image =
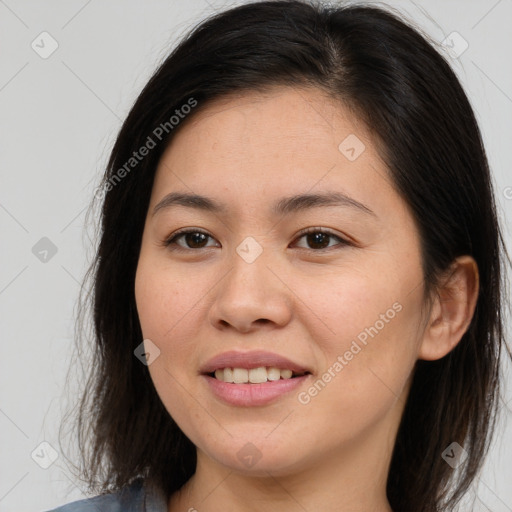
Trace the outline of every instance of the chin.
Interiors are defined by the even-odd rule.
[[[225,444],[207,448],[206,452],[210,458],[230,470],[242,474],[256,477],[283,476],[297,471],[300,466],[304,464],[305,455],[303,450],[297,450],[297,443],[287,438],[288,444],[282,439],[277,438],[271,441],[260,434],[259,439],[251,440],[251,436],[247,435],[229,437]]]

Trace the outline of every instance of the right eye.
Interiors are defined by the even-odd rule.
[[[195,250],[210,247],[204,244],[207,242],[208,238],[213,238],[207,233],[198,229],[182,229],[173,234],[164,241],[164,245],[168,247],[172,250]],[[176,241],[183,239],[185,240],[185,247]]]

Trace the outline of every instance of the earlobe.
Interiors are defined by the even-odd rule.
[[[461,256],[454,261],[449,270],[441,279],[431,311],[429,320],[426,327],[418,355],[418,359],[429,360],[437,360],[448,354],[458,344],[469,327],[474,314],[479,293],[479,274],[477,264],[471,256]]]

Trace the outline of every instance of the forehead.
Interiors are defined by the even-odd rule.
[[[351,150],[350,145],[355,146],[357,154],[364,148],[366,159],[379,160],[366,127],[341,101],[336,102],[319,89],[309,88],[275,87],[264,92],[252,91],[230,95],[197,107],[176,133],[160,161],[167,165],[159,165],[159,171],[173,163],[192,172],[195,167],[205,170],[205,161],[210,171],[215,167],[238,162],[240,172],[244,166],[257,162],[261,172],[269,172],[275,176],[290,167],[295,169],[316,166],[320,172],[327,162],[335,163],[346,149]],[[347,153],[344,158],[350,162],[346,157],[355,156]],[[348,139],[349,144],[341,144]]]
[[[310,192],[336,191],[347,194],[366,204],[373,203],[377,210],[387,191],[394,197],[387,197],[388,202],[400,200],[395,193],[386,167],[380,158],[367,128],[345,105],[328,97],[320,90],[283,87],[263,92],[249,92],[219,99],[199,108],[179,129],[160,160],[154,182],[152,205],[171,191],[205,194],[219,197],[245,211],[258,210],[263,202],[274,202],[275,198]]]
[[[170,146],[192,144],[202,148],[207,147],[213,152],[224,143],[229,145],[224,150],[244,148],[244,154],[256,147],[261,154],[262,144],[267,147],[269,151],[279,149],[280,151],[271,155],[274,157],[291,152],[313,156],[321,150],[337,155],[340,135],[344,132],[357,134],[362,138],[369,138],[369,133],[364,124],[340,101],[335,101],[318,88],[274,87],[264,91],[249,91],[236,93],[215,100],[195,109],[190,120],[176,135]]]

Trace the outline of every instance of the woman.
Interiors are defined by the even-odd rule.
[[[499,393],[499,366],[503,337],[502,308],[503,264],[507,257],[497,219],[488,166],[478,126],[466,96],[448,64],[418,32],[384,10],[364,6],[326,7],[300,1],[253,2],[218,14],[196,27],[165,60],[138,97],[117,138],[103,183],[102,236],[92,272],[96,353],[89,387],[82,400],[78,425],[86,480],[100,496],[64,506],[57,511],[105,510],[190,511],[309,510],[407,512],[454,510],[476,476],[490,443]],[[90,424],[94,436],[88,441],[85,432]]]

